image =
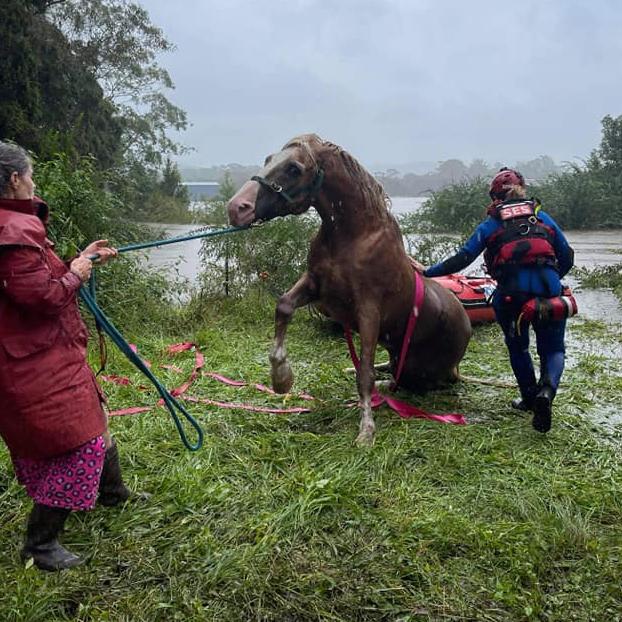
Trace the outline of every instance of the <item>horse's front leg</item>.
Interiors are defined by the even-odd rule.
[[[288,325],[296,309],[315,300],[317,295],[317,289],[314,281],[306,271],[290,290],[281,296],[277,304],[275,315],[275,336],[272,350],[270,355],[272,386],[277,393],[287,393],[291,389],[294,379],[292,370],[287,358],[285,346],[285,338]]]
[[[375,383],[375,374],[374,361],[379,332],[379,313],[369,310],[361,315],[358,323],[361,346],[360,364],[357,374],[357,384],[361,406],[361,416],[359,432],[355,442],[360,446],[372,446],[374,441],[375,425],[371,405],[371,398]]]

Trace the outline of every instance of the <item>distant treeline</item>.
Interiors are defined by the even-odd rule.
[[[382,183],[389,196],[426,196],[447,186],[460,181],[482,177],[492,176],[504,164],[500,163],[489,164],[481,159],[474,160],[468,165],[457,159],[450,159],[439,163],[435,170],[423,174],[403,173],[395,169],[374,172],[374,176]],[[258,172],[261,167],[237,164],[228,164],[209,167],[182,168],[180,172],[185,182],[212,181],[221,182],[228,173],[236,189]],[[551,157],[543,155],[535,159],[514,164],[528,179],[541,180],[561,170],[561,166],[555,163]]]
[[[243,185],[243,183],[258,173],[261,167],[256,165],[226,164],[228,165],[218,165],[210,167],[183,167],[179,169],[182,177],[185,182],[189,182],[210,181],[222,183],[227,176],[236,190]]]
[[[543,208],[555,218],[563,229],[577,229],[622,228],[622,115],[615,118],[607,115],[602,121],[602,138],[600,146],[592,151],[588,159],[582,164],[568,164],[547,176],[530,178],[529,171],[524,166],[520,169],[526,172],[529,195],[537,198],[542,202]],[[433,192],[422,211],[414,215],[408,215],[402,219],[402,225],[408,232],[421,231],[439,233],[460,233],[466,236],[485,216],[485,207],[490,201],[487,193],[490,175],[470,179],[465,178]]]
[[[541,180],[561,170],[561,166],[556,164],[551,157],[543,155],[531,160],[512,164],[508,163],[495,163],[491,165],[480,159],[473,160],[470,164],[464,164],[460,159],[450,159],[439,163],[435,170],[422,174],[407,173],[403,174],[394,169],[390,169],[373,173],[382,184],[389,196],[427,196],[447,186],[467,180],[490,177],[502,167],[510,165],[521,171],[526,178],[534,180]]]

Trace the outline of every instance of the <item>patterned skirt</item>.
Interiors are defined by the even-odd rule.
[[[72,510],[91,510],[95,505],[106,451],[104,437],[98,436],[70,452],[53,458],[43,459],[13,458],[13,463],[17,479],[26,489],[27,493],[35,502],[43,505],[66,508]]]

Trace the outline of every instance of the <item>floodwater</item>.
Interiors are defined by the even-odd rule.
[[[580,267],[591,268],[597,266],[604,266],[622,262],[622,231],[618,230],[610,231],[567,231],[566,235],[575,252],[575,264]],[[147,260],[150,265],[170,271],[172,275],[178,275],[193,284],[201,268],[199,253],[201,246],[201,240],[191,240],[183,243],[170,245],[154,249],[147,253]],[[622,306],[612,292],[604,289],[592,290],[581,290],[576,282],[571,276],[565,279],[575,292],[581,316],[585,318],[622,323]],[[392,210],[396,215],[416,211],[426,199],[420,197],[392,197]],[[164,232],[166,237],[182,236],[197,228],[197,225],[179,224],[153,225],[155,230]]]

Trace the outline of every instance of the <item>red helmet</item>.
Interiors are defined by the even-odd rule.
[[[491,182],[489,190],[489,194],[492,199],[503,199],[507,191],[513,186],[518,185],[525,188],[525,182],[524,178],[520,172],[505,167],[500,169],[498,173],[494,177]]]

